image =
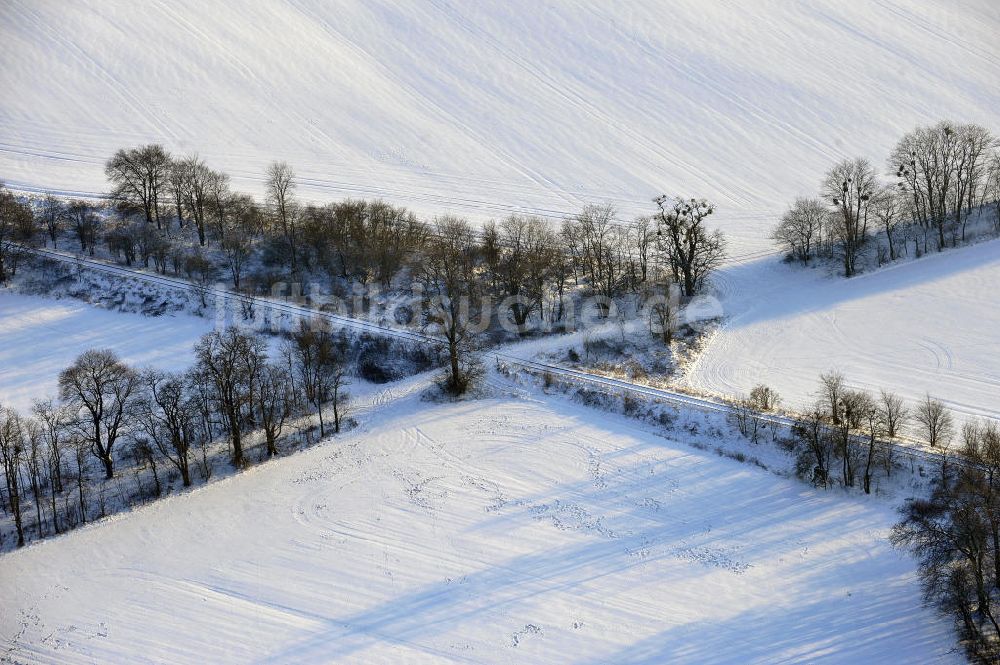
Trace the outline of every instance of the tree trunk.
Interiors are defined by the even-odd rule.
[[[452,378],[452,384],[454,389],[457,390],[460,384],[460,372],[457,346],[457,342],[450,342],[449,345],[450,363]]]
[[[78,490],[80,514],[81,523],[87,523],[86,506],[83,485],[83,477],[82,468],[80,468],[78,476]]]
[[[869,448],[864,477],[864,491],[867,495],[871,493],[871,469],[874,457],[875,443],[875,438],[873,435],[870,439]]]
[[[230,428],[231,441],[233,448],[233,457],[232,464],[238,469],[244,467],[244,461],[241,434],[238,415],[231,406],[227,412]]]

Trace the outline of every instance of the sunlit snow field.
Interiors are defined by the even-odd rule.
[[[563,402],[525,396],[443,405],[405,398],[362,417],[362,429],[321,446],[3,557],[0,590],[10,611],[0,614],[0,630],[17,662],[332,662],[594,663],[955,662],[950,623],[921,608],[913,563],[884,540],[895,514],[887,503],[825,492],[662,438],[626,420]]]
[[[791,199],[814,193],[824,171],[841,157],[868,156],[879,169],[898,136],[918,125],[949,119],[1000,129],[1000,14],[993,0],[638,2],[485,3],[291,0],[267,3],[10,0],[0,3],[0,178],[18,190],[97,195],[107,189],[102,164],[117,148],[157,141],[176,154],[194,153],[232,176],[234,187],[260,195],[267,163],[286,159],[297,172],[303,200],[382,197],[428,216],[456,212],[478,222],[520,211],[558,221],[589,203],[614,203],[623,219],[653,212],[652,196],[662,193],[711,198],[731,256],[713,284],[727,318],[682,381],[700,390],[731,395],[768,382],[794,407],[808,403],[819,372],[840,368],[853,386],[896,390],[912,401],[930,391],[963,416],[1000,416],[999,245],[996,241],[945,253],[847,281],[782,265],[767,234]],[[0,557],[0,645],[14,662],[563,662],[586,663],[959,662],[950,624],[922,607],[913,563],[885,541],[896,515],[891,501],[821,491],[657,435],[644,426],[536,393],[443,405],[404,396],[423,387],[412,382],[389,404],[358,397],[359,429],[308,450]],[[183,370],[209,319],[118,314],[75,301],[0,294],[0,403],[27,410],[32,399],[55,393],[57,373],[88,347],[111,347],[130,363]]]
[[[1000,241],[995,240],[887,267],[874,273],[845,280],[774,263],[733,268],[718,279],[727,318],[719,332],[713,336],[682,382],[695,389],[725,395],[743,394],[763,380],[785,397],[787,406],[804,410],[814,401],[820,372],[841,370],[851,386],[877,392],[882,388],[897,392],[913,405],[928,393],[941,400],[964,422],[980,417],[1000,418]]]
[[[480,221],[518,211],[545,215],[554,223],[588,203],[614,202],[623,219],[653,211],[652,197],[660,192],[709,197],[718,205],[715,220],[728,235],[730,261],[717,279],[726,313],[737,317],[718,336],[688,384],[730,396],[760,382],[772,383],[793,404],[804,404],[819,372],[839,366],[854,385],[897,390],[914,399],[930,391],[964,414],[996,414],[996,343],[988,335],[995,310],[996,245],[897,270],[894,274],[835,284],[779,268],[768,233],[792,198],[814,193],[825,170],[841,157],[867,156],[880,168],[898,136],[918,125],[949,119],[1000,129],[1000,15],[993,0],[881,0],[877,2],[717,2],[547,3],[356,2],[204,3],[187,0],[140,5],[116,0],[72,4],[15,0],[0,4],[0,37],[4,44],[0,86],[12,92],[0,98],[0,177],[15,187],[89,193],[105,191],[103,162],[116,148],[155,141],[180,154],[193,152],[233,176],[234,186],[260,194],[266,164],[285,159],[297,170],[302,198],[324,201],[346,197],[385,197],[429,216],[456,212]],[[924,317],[930,303],[947,308],[947,315]]]
[[[33,400],[57,396],[58,376],[81,353],[92,348],[109,348],[130,364],[168,370],[185,370],[193,361],[193,346],[200,336],[211,329],[212,320],[186,315],[154,317],[102,310],[81,301],[67,298],[57,300],[0,292],[0,403],[28,414]]]

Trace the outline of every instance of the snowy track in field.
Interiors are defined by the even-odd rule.
[[[544,340],[524,342],[524,352],[515,344],[486,352],[485,361],[536,374],[550,374],[570,382],[597,388],[612,395],[638,395],[680,408],[726,414],[732,412],[732,406],[724,399],[734,394],[723,390],[717,400],[676,391],[653,387],[532,359],[539,347],[559,341]],[[270,309],[276,313],[294,318],[322,318],[333,326],[425,344],[442,344],[440,339],[420,332],[324,312],[290,302],[268,298],[259,298],[255,306]],[[142,281],[174,289],[191,291],[196,288],[188,281],[44,248],[25,248],[37,255],[74,264],[84,268],[124,278]],[[939,453],[911,439],[906,444],[907,453],[916,458],[939,462]],[[221,287],[209,288],[209,296],[228,302],[238,302],[238,294]],[[793,418],[776,414],[764,414],[762,419],[786,426],[793,425]],[[695,372],[700,372],[700,357]]]

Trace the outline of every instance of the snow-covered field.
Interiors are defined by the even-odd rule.
[[[102,163],[116,148],[154,140],[179,153],[197,151],[209,164],[233,174],[236,185],[259,193],[266,163],[282,158],[297,168],[306,197],[384,196],[433,215],[451,211],[483,218],[521,209],[559,216],[589,202],[615,201],[626,215],[650,212],[652,196],[664,192],[710,197],[740,256],[769,246],[765,231],[792,197],[813,191],[822,172],[836,159],[863,153],[880,162],[898,136],[916,124],[950,118],[997,127],[1000,104],[1000,15],[993,0],[907,0],[732,3],[706,0],[636,1],[628,4],[570,0],[540,4],[526,0],[498,3],[291,0],[273,3],[99,0],[71,3],[12,0],[0,4],[0,90],[0,177],[20,186],[89,192],[105,191]]]
[[[101,310],[81,301],[68,298],[57,300],[0,292],[0,403],[28,414],[32,400],[56,395],[58,374],[72,363],[79,354],[91,348],[111,348],[130,364],[175,370],[186,369],[193,361],[193,346],[200,336],[211,329],[212,320],[183,315],[155,317]]]
[[[864,154],[879,165],[896,139],[914,126],[947,118],[1000,129],[1000,15],[993,0],[900,0],[730,3],[698,0],[487,3],[287,0],[273,3],[6,0],[0,4],[0,177],[17,189],[91,194],[106,190],[102,163],[116,148],[156,141],[232,174],[235,187],[261,194],[264,169],[271,160],[287,160],[297,171],[303,198],[384,197],[428,216],[452,212],[482,220],[520,210],[558,219],[588,203],[614,202],[623,218],[649,212],[658,193],[705,196],[715,201],[732,257],[716,280],[727,319],[683,380],[696,389],[731,394],[766,381],[794,407],[805,405],[821,371],[840,368],[854,387],[895,389],[913,402],[928,390],[961,414],[1000,417],[999,242],[989,242],[844,281],[779,264],[767,232],[793,197],[813,193],[823,172],[839,158]],[[357,431],[324,445],[0,557],[0,657],[20,662],[625,662],[952,662],[951,625],[921,607],[913,561],[890,549],[885,534],[896,518],[891,501],[820,491],[654,434],[638,424],[535,393],[448,405],[419,402],[414,380],[391,401],[373,397]],[[27,410],[32,399],[55,393],[57,373],[88,347],[110,347],[130,363],[182,369],[211,321],[178,315],[153,318],[98,310],[83,302],[0,294],[0,403]]]
[[[956,662],[949,623],[922,609],[911,561],[889,547],[884,536],[895,515],[887,503],[826,493],[662,438],[631,422],[556,399],[541,401],[531,394],[443,405],[405,397],[366,413],[360,430],[303,453],[2,557],[0,631],[8,656],[19,662],[491,662],[815,662]]]
[[[772,262],[732,269],[720,280],[726,312],[731,316],[714,336],[683,381],[693,388],[730,395],[748,392],[758,382],[764,381],[779,391],[792,407],[808,407],[817,387],[819,374],[832,369],[841,370],[852,386],[877,392],[881,388],[896,391],[915,404],[928,392],[942,400],[964,420],[977,416],[1000,417],[1000,310],[996,291],[1000,280],[1000,241],[995,240],[906,262],[848,280],[826,278],[818,271],[806,271]]]
[[[624,217],[652,210],[651,197],[663,191],[706,196],[718,202],[717,220],[729,235],[731,262],[719,281],[728,292],[748,297],[763,288],[774,295],[722,335],[690,383],[727,394],[761,380],[776,384],[797,403],[817,371],[839,364],[860,385],[884,386],[914,395],[929,389],[965,412],[996,413],[984,402],[992,366],[948,326],[981,331],[979,309],[960,309],[982,294],[958,294],[945,316],[922,317],[924,295],[938,283],[915,276],[901,292],[887,276],[873,278],[881,297],[859,282],[828,284],[775,267],[768,232],[792,197],[813,193],[824,170],[842,156],[866,155],[879,166],[897,137],[917,124],[950,118],[1000,129],[1000,14],[992,0],[909,0],[729,3],[682,0],[620,4],[584,2],[474,4],[295,0],[280,3],[122,2],[57,3],[14,0],[0,4],[0,37],[5,45],[0,73],[0,108],[0,177],[17,187],[96,192],[106,189],[102,163],[118,147],[158,140],[175,153],[198,152],[209,164],[233,174],[235,186],[259,193],[266,163],[283,158],[296,168],[307,199],[381,195],[429,215],[454,212],[482,219],[522,209],[559,218],[589,202],[614,201]],[[913,321],[920,323],[888,357],[882,351]],[[858,357],[844,359],[844,338],[860,338]],[[841,331],[815,331],[835,314]],[[983,267],[957,279],[977,281],[991,269]],[[740,314],[746,305],[729,298],[726,311]],[[810,320],[810,332],[790,324]],[[922,265],[899,269],[920,274]]]

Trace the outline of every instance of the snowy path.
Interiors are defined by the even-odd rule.
[[[484,360],[494,360],[516,369],[559,376],[572,382],[583,382],[613,395],[627,391],[687,409],[727,413],[732,411],[733,406],[725,401],[740,393],[731,387],[717,389],[692,382],[689,378],[702,372],[700,358],[680,381],[686,389],[694,388],[696,393],[648,386],[583,370],[564,367],[534,359],[543,351],[561,347],[590,333],[601,335],[615,329],[615,324],[606,324],[582,332],[550,336],[502,346],[488,351]],[[421,343],[441,343],[438,338],[413,330],[316,310],[284,299],[260,298],[257,309],[268,308],[274,314],[293,318],[321,316],[335,327]],[[24,247],[29,251],[48,258],[68,262],[116,278],[163,287],[169,290],[194,291],[192,284],[182,279],[44,248]],[[766,259],[757,262],[736,264],[719,274],[719,281],[728,306],[751,308],[759,298],[771,302],[784,296],[758,289],[751,299],[739,290],[748,280],[747,275],[758,278],[774,267]],[[217,302],[234,306],[238,298],[233,292],[220,285],[208,290],[208,295]],[[937,458],[939,453],[930,449],[917,436],[905,444],[917,456]],[[783,286],[793,290],[809,284],[801,274],[786,273],[790,281]],[[767,414],[764,418],[785,426],[794,424],[794,416]],[[793,409],[808,407],[805,398],[798,400],[790,399],[784,405]],[[758,373],[751,384],[769,380]],[[718,336],[726,338],[732,319]],[[770,288],[775,289],[775,280],[769,280]],[[633,321],[631,327],[639,327],[640,321]],[[811,395],[811,389],[799,395]]]

